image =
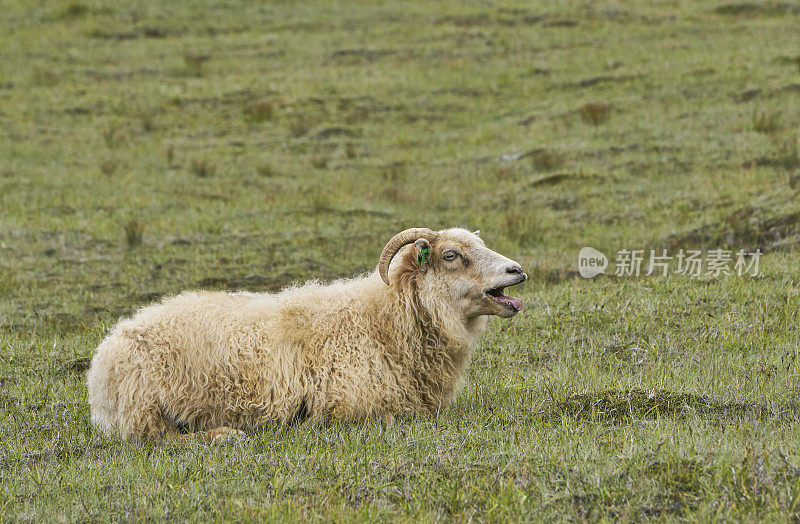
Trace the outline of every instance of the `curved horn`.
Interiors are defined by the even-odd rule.
[[[395,235],[385,246],[380,257],[378,266],[380,275],[385,283],[389,285],[388,271],[390,262],[401,248],[422,238],[431,242],[437,237],[437,234],[429,228],[409,228]]]

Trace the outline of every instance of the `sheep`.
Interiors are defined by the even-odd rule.
[[[132,318],[121,319],[97,349],[86,378],[92,423],[105,433],[127,439],[179,439],[194,435],[209,439],[243,434],[269,422],[294,423],[326,417],[354,420],[412,412],[433,413],[453,402],[471,355],[487,325],[487,315],[511,318],[523,308],[521,299],[504,295],[504,289],[528,280],[518,263],[487,248],[478,233],[456,228],[436,231],[426,228],[411,228],[397,234],[385,245],[375,272],[325,285],[315,281],[289,287],[278,293],[185,292],[139,310]]]

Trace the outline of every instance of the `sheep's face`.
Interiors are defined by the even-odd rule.
[[[421,238],[411,245],[405,257],[406,265],[416,266],[417,276],[417,287],[423,301],[436,302],[438,307],[456,307],[467,318],[485,315],[495,315],[506,318],[516,315],[523,308],[520,298],[504,295],[504,289],[527,280],[527,276],[518,263],[487,248],[478,234],[461,229],[449,229],[438,232],[432,243]]]

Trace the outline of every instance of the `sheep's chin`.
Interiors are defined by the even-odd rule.
[[[495,301],[494,310],[492,314],[498,316],[502,318],[509,318],[513,317],[518,314],[520,310],[515,309],[507,305]]]

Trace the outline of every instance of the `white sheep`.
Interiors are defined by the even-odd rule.
[[[350,420],[413,411],[434,412],[452,402],[473,349],[486,327],[486,314],[512,318],[522,307],[521,299],[504,295],[503,289],[528,279],[519,264],[486,248],[478,234],[455,228],[436,232],[423,227],[397,233],[384,247],[377,270],[373,274],[323,285],[316,282],[290,287],[277,294],[210,292],[186,292],[141,309],[131,318],[121,320],[98,347],[87,376],[92,421],[106,433],[129,438],[165,438],[192,431],[212,438],[247,431],[270,421],[291,421],[328,416]]]

